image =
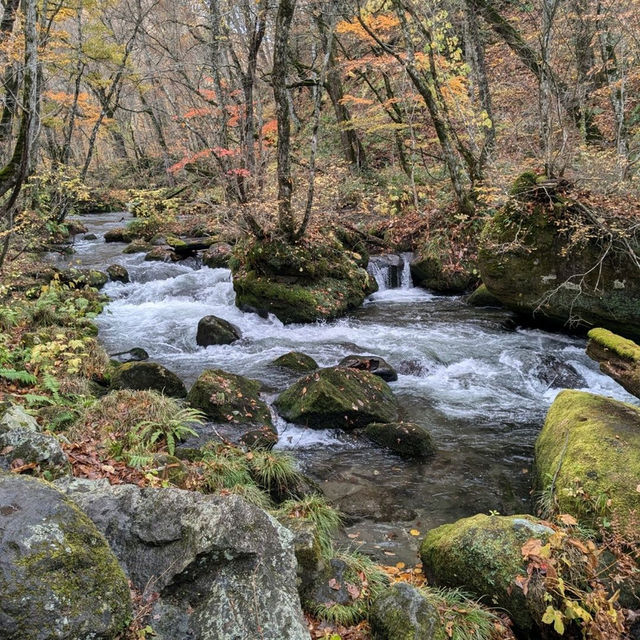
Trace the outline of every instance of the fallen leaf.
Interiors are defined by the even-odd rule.
[[[572,516],[569,514],[562,514],[558,516],[558,518],[562,523],[568,526],[573,526],[578,524],[577,520]]]
[[[416,529],[411,529],[409,533],[413,536],[418,536],[420,535],[420,531]]]

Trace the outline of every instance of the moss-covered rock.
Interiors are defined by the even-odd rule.
[[[479,260],[482,279],[489,291],[510,309],[538,319],[561,324],[582,322],[587,325],[603,326],[623,335],[640,336],[640,280],[636,264],[640,251],[640,243],[632,235],[625,240],[636,255],[635,259],[622,247],[611,250],[598,227],[592,223],[578,203],[563,194],[561,188],[528,174],[519,180],[514,191],[517,195],[488,222],[482,233]]]
[[[126,626],[132,614],[130,594],[127,581],[117,561],[103,537],[86,515],[52,486],[32,478],[0,473],[0,636],[5,640],[35,640],[52,639],[67,640],[114,639]]]
[[[536,442],[535,451],[537,488],[543,492],[552,491],[555,503],[562,512],[570,513],[587,525],[594,526],[601,516],[616,516],[622,524],[628,521],[631,509],[640,513],[640,493],[638,487],[640,476],[640,408],[608,398],[578,391],[564,391],[557,396],[549,411],[543,428]]]
[[[180,238],[173,236],[167,236],[166,241],[167,245],[173,249],[178,255],[185,257],[193,255],[198,251],[207,249],[212,245],[217,242],[216,238],[207,237],[189,238]]]
[[[98,270],[88,269],[84,269],[71,268],[59,272],[59,278],[62,283],[71,285],[75,287],[85,287],[83,286],[93,287],[98,289],[104,286],[109,280],[108,275]]]
[[[630,393],[640,398],[640,346],[630,340],[621,337],[605,329],[597,328],[591,330],[588,335],[587,354],[594,360],[600,363],[600,370],[614,379]]]
[[[177,375],[158,363],[140,361],[123,363],[113,371],[111,378],[111,385],[113,389],[154,390],[169,396],[178,397],[183,397],[187,395],[186,389],[183,383]]]
[[[145,261],[172,262],[178,262],[181,258],[177,253],[171,249],[165,246],[156,246],[146,253],[145,257]]]
[[[147,242],[140,240],[134,240],[128,244],[128,246],[123,249],[122,253],[126,254],[145,253],[149,251],[151,247]]]
[[[221,318],[211,315],[203,317],[199,322],[197,329],[196,342],[199,346],[222,345],[230,344],[242,338],[240,330],[229,322]]]
[[[461,259],[454,255],[454,249],[452,243],[445,236],[436,236],[425,243],[418,251],[410,266],[414,285],[429,289],[438,293],[449,294],[464,293],[474,288],[479,280],[477,265],[470,259]]]
[[[388,382],[395,381],[399,378],[395,369],[385,360],[378,356],[370,356],[348,355],[340,361],[338,366],[353,369],[368,371]]]
[[[312,357],[300,352],[289,352],[279,357],[272,362],[273,365],[281,368],[290,370],[294,372],[304,373],[312,371],[318,368],[318,364]]]
[[[527,575],[527,567],[522,552],[522,546],[531,539],[539,539],[544,544],[553,531],[541,521],[529,515],[501,516],[480,514],[475,516],[436,528],[428,533],[419,549],[424,571],[431,585],[458,588],[483,600],[485,604],[502,608],[506,611],[524,637],[541,638],[544,626],[541,621],[546,608],[543,585],[536,582],[543,579],[534,574],[526,595],[515,579]]]
[[[466,302],[470,305],[478,307],[501,307],[502,305],[498,298],[491,293],[484,284],[482,284],[466,298]]]
[[[104,238],[105,242],[110,243],[116,242],[125,243],[130,243],[134,239],[134,235],[129,229],[122,227],[119,228],[111,229],[104,234]]]
[[[429,432],[420,425],[408,422],[395,422],[393,423],[370,423],[363,432],[366,437],[373,442],[394,452],[403,457],[423,459],[435,454],[435,446]]]
[[[234,275],[234,286],[237,306],[246,311],[256,312],[264,316],[273,312],[283,323],[306,322],[336,318],[360,306],[368,294],[376,290],[372,277],[354,261],[353,256],[337,243],[321,245],[290,244],[274,240],[254,243],[238,249],[231,265]]]
[[[210,268],[228,268],[229,266],[232,255],[232,246],[226,243],[220,242],[214,244],[204,251],[202,255],[202,261],[204,265]]]
[[[0,469],[9,470],[16,464],[20,466],[32,464],[34,473],[42,474],[50,480],[70,473],[71,469],[69,462],[57,438],[53,435],[34,431],[28,428],[17,427],[0,433]]]
[[[107,273],[109,277],[112,281],[124,283],[130,283],[130,278],[129,274],[127,270],[124,266],[116,264],[112,264],[107,269]]]
[[[204,412],[211,420],[226,424],[241,426],[249,432],[264,430],[275,433],[269,408],[259,395],[260,383],[242,376],[226,372],[222,370],[206,370],[201,374],[188,393],[187,400],[194,407]]]
[[[40,431],[40,427],[34,417],[26,413],[20,405],[4,402],[0,404],[0,435],[12,429],[19,428],[34,432]]]
[[[288,421],[319,429],[330,428],[341,428],[349,430],[365,426],[373,422],[392,422],[398,419],[398,404],[389,386],[380,378],[368,372],[335,367],[323,369],[303,377],[276,399],[275,405],[280,415]]]

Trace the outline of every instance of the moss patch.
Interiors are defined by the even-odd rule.
[[[318,364],[312,357],[300,352],[291,352],[284,354],[273,361],[273,365],[281,368],[288,369],[295,372],[299,372],[303,373],[312,371],[318,368]]]
[[[631,340],[622,337],[615,334],[608,330],[601,328],[595,328],[590,331],[588,335],[589,339],[610,351],[617,356],[635,363],[640,362],[640,346]]]

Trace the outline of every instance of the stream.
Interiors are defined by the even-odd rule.
[[[82,220],[97,240],[75,239],[73,256],[64,258],[64,264],[102,269],[117,262],[128,269],[132,283],[108,283],[102,291],[112,299],[97,320],[100,339],[109,354],[142,346],[152,359],[172,369],[189,386],[205,368],[219,368],[262,381],[266,400],[271,400],[294,381],[296,377],[269,365],[275,358],[291,350],[306,352],[322,366],[332,366],[348,354],[377,354],[398,370],[399,380],[390,384],[402,407],[403,419],[419,423],[431,430],[438,453],[426,462],[408,462],[367,443],[339,433],[300,428],[277,419],[280,438],[277,448],[292,452],[303,471],[318,483],[329,500],[346,514],[345,543],[360,545],[363,551],[387,564],[416,562],[416,549],[422,537],[410,535],[479,512],[509,514],[531,511],[531,470],[534,443],[549,406],[561,388],[577,388],[638,403],[585,356],[585,339],[535,329],[518,328],[511,313],[503,310],[473,308],[457,297],[436,296],[411,285],[406,254],[399,272],[394,274],[382,260],[369,266],[381,288],[359,310],[340,320],[314,325],[284,325],[273,317],[266,319],[236,309],[230,270],[202,268],[195,258],[174,264],[144,261],[144,254],[122,255],[123,244],[104,242],[104,232],[125,223],[128,213],[85,215]],[[195,340],[198,319],[210,314],[224,318],[240,328],[244,337],[233,345],[198,347]]]

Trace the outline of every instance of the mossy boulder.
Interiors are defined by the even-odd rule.
[[[398,403],[387,383],[377,376],[365,371],[335,367],[322,369],[301,378],[294,385],[278,396],[274,404],[280,415],[288,421],[318,429],[331,428],[340,428],[350,430],[376,422],[390,423],[398,419]]]
[[[229,322],[221,318],[211,315],[203,317],[199,322],[197,329],[196,342],[199,346],[222,345],[226,345],[235,342],[241,338],[241,333],[239,329]]]
[[[369,618],[373,640],[450,640],[450,638],[474,638],[488,640],[492,638],[506,640],[513,637],[497,617],[479,604],[466,599],[457,592],[451,592],[424,587],[419,588],[404,582],[396,582],[377,596],[372,604]]]
[[[180,238],[173,236],[168,236],[166,239],[166,244],[174,250],[174,252],[181,256],[185,257],[194,255],[198,251],[207,249],[212,245],[217,242],[216,238],[207,237],[189,238]]]
[[[33,478],[0,473],[0,636],[5,640],[40,640],[52,638],[63,640],[115,639],[126,627],[132,615],[129,587],[124,574],[103,536],[87,516],[53,486]]]
[[[640,514],[640,494],[638,487],[640,480],[640,409],[632,405],[584,392],[566,390],[560,393],[549,410],[542,430],[535,444],[536,479],[537,487],[542,492],[552,490],[555,502],[560,510],[573,515],[586,525],[594,526],[601,516],[616,517],[623,526],[629,519],[630,511],[635,510]]]
[[[232,255],[232,246],[226,243],[220,242],[212,245],[203,252],[202,257],[202,263],[209,268],[228,268],[229,266]]]
[[[640,345],[630,340],[621,337],[605,329],[597,328],[591,330],[588,335],[587,354],[594,360],[600,363],[600,370],[614,379],[630,393],[640,398]]]
[[[113,389],[153,390],[174,397],[185,397],[187,393],[184,384],[177,375],[165,367],[157,363],[143,361],[123,363],[113,371],[111,377],[111,385]]]
[[[430,433],[420,425],[408,422],[395,422],[393,423],[371,423],[364,429],[363,434],[370,440],[376,444],[386,448],[403,457],[423,459],[435,454],[435,447]]]
[[[70,473],[71,469],[68,459],[56,437],[50,434],[43,433],[26,428],[17,427],[0,433],[0,469],[10,470],[16,466],[21,467],[25,465],[31,465],[33,473],[42,474],[50,480]]]
[[[104,238],[105,242],[110,243],[118,242],[123,243],[131,243],[134,239],[134,235],[129,229],[122,227],[109,230],[104,234]]]
[[[263,316],[272,313],[284,323],[303,323],[336,318],[360,306],[367,295],[376,290],[375,280],[357,264],[353,255],[337,243],[320,245],[292,244],[274,240],[253,243],[238,249],[231,264],[237,306],[243,310],[257,313]]]
[[[210,420],[239,429],[242,433],[242,439],[246,444],[255,446],[265,438],[273,443],[273,438],[278,439],[273,425],[269,408],[259,395],[261,384],[256,381],[221,370],[206,370],[201,374],[188,393],[187,400],[194,407],[204,412]]]
[[[116,264],[112,264],[107,269],[107,274],[112,281],[124,283],[130,283],[130,278],[129,274],[127,270],[124,266]]]
[[[502,304],[498,298],[490,292],[484,284],[482,284],[466,298],[466,301],[469,305],[479,307],[501,307]]]
[[[145,256],[145,261],[172,262],[176,262],[181,259],[178,254],[167,246],[157,246],[148,251]]]
[[[632,235],[625,238],[626,246],[610,246],[602,231],[584,212],[584,208],[565,193],[562,186],[528,174],[518,181],[512,200],[489,220],[481,234],[479,262],[482,279],[488,290],[510,309],[541,321],[564,325],[568,323],[601,326],[630,337],[640,336],[640,280],[637,263],[640,252],[640,241]]]
[[[147,242],[140,240],[134,240],[128,244],[128,246],[123,249],[122,253],[126,254],[145,253],[149,251],[151,247]]]
[[[504,516],[478,514],[431,530],[423,540],[420,551],[424,571],[430,585],[462,589],[467,593],[483,600],[486,605],[502,608],[506,611],[523,637],[540,638],[549,627],[541,623],[546,607],[542,582],[543,578],[534,574],[526,594],[518,584],[516,579],[527,575],[527,564],[522,553],[522,546],[531,539],[539,539],[544,544],[554,531],[543,522],[529,515]]]
[[[477,264],[469,258],[460,258],[451,241],[446,236],[437,236],[424,243],[419,249],[410,266],[414,285],[426,288],[438,293],[449,294],[456,294],[468,292],[478,285],[479,278]]]
[[[338,366],[353,369],[368,371],[388,382],[395,381],[399,378],[395,369],[387,362],[382,358],[378,356],[369,356],[349,355],[341,360]]]
[[[312,371],[318,368],[318,364],[312,357],[300,352],[289,352],[275,359],[272,363],[275,366],[295,372],[304,373]]]
[[[26,413],[20,405],[9,403],[0,403],[0,435],[10,430],[19,428],[34,432],[40,431],[40,427],[34,417]]]
[[[91,269],[83,269],[72,268],[61,271],[59,275],[60,282],[71,285],[75,287],[82,287],[86,286],[99,289],[105,285],[109,279],[108,275],[100,271]]]

